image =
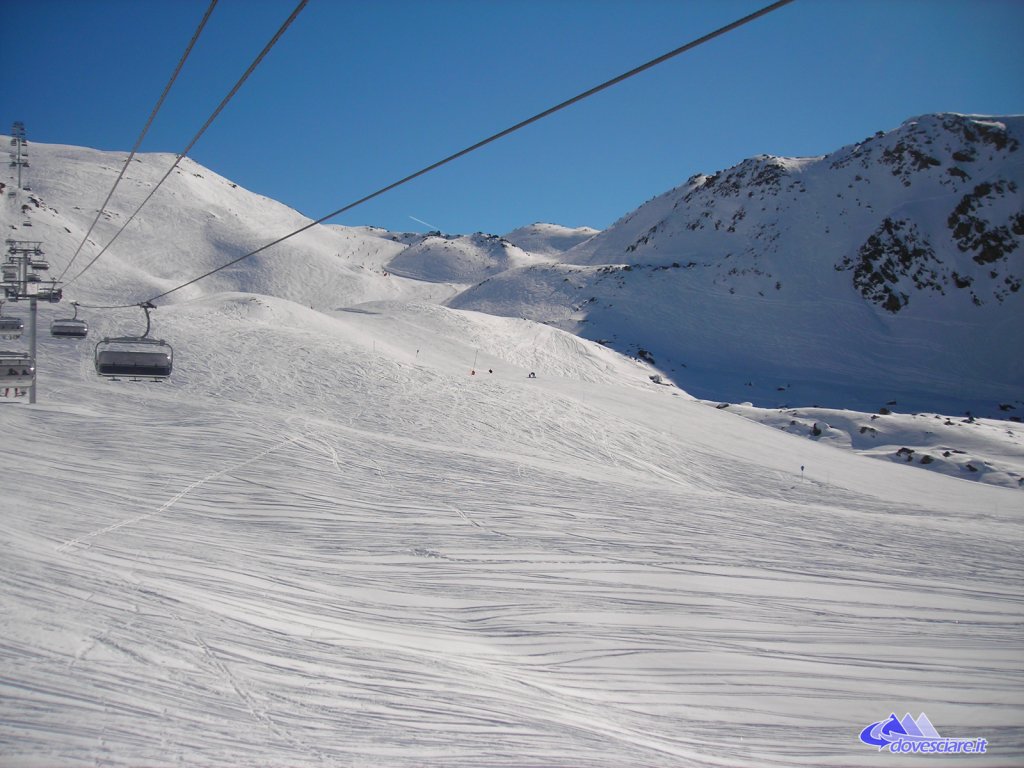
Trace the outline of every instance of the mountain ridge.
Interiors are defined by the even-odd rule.
[[[821,402],[870,410],[895,398],[913,409],[996,412],[997,401],[1020,399],[1024,374],[1024,333],[1020,329],[1024,244],[1024,153],[1019,153],[1024,117],[977,118],[943,113],[911,119],[898,128],[816,158],[784,158],[762,155],[713,174],[695,174],[684,184],[655,197],[602,232],[562,254],[561,265],[508,272],[458,295],[450,305],[548,322],[654,361],[687,390],[704,397],[772,405],[782,402]],[[545,296],[546,312],[529,305],[538,296]]]
[[[871,411],[894,400],[904,409],[1007,417],[1007,407],[1024,409],[1024,323],[1020,323],[1023,253],[1024,118],[943,114],[921,116],[826,155],[802,159],[759,155],[712,174],[699,174],[628,213],[603,232],[537,222],[501,236],[394,233],[370,227],[318,226],[168,297],[171,303],[231,291],[275,295],[324,311],[375,301],[435,301],[456,308],[539,321],[604,344],[656,367],[661,376],[701,398],[768,405],[817,404]],[[153,200],[98,263],[68,287],[68,297],[100,305],[134,302],[177,285],[310,223],[307,217],[262,195],[256,195],[186,158]],[[7,189],[2,210],[10,237],[44,241],[57,275],[81,239],[125,155],[57,145],[32,145],[34,191]],[[89,262],[174,160],[172,155],[139,155],[68,276]]]

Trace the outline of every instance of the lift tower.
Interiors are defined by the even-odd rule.
[[[23,122],[17,121],[12,124],[11,139],[11,146],[15,148],[10,152],[11,161],[10,165],[17,168],[17,184],[18,188],[24,189],[22,182],[22,169],[29,167],[25,127]]]
[[[42,242],[11,240],[6,241],[8,248],[8,255],[2,266],[2,287],[6,299],[14,302],[25,299],[30,300],[30,322],[29,326],[30,344],[30,357],[35,362],[37,345],[37,302],[41,300],[57,303],[62,299],[62,290],[58,288],[56,280],[45,283],[39,273],[49,269],[49,264],[45,259],[41,246]],[[37,386],[34,381],[29,390],[30,404],[35,404]]]

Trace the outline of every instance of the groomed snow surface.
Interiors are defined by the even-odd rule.
[[[545,325],[412,302],[375,302],[329,313],[254,294],[222,293],[158,308],[153,332],[176,346],[175,373],[167,383],[104,382],[92,372],[92,343],[40,337],[38,405],[0,401],[3,448],[0,542],[0,764],[7,768],[66,766],[882,766],[906,759],[860,744],[857,734],[871,722],[923,712],[943,736],[987,738],[987,756],[943,756],[941,765],[1012,765],[1024,760],[1024,693],[1021,553],[1023,493],[865,457],[741,418],[650,381],[651,369]],[[138,310],[97,315],[94,336],[136,330]],[[64,309],[44,306],[39,328]]]

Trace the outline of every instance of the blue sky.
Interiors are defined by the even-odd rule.
[[[537,221],[604,228],[645,201],[699,172],[713,172],[757,154],[820,155],[926,112],[1024,114],[1024,3],[1019,0],[797,0],[792,4],[337,218],[332,223],[424,232],[423,221],[446,232],[503,232]],[[197,161],[243,186],[317,218],[483,138],[767,4],[769,0],[350,0],[310,0],[309,5],[190,154]],[[0,0],[5,77],[0,94],[0,132],[21,119],[31,141],[129,150],[209,3],[203,0]],[[141,150],[176,152],[184,147],[295,6],[297,0],[221,0]]]

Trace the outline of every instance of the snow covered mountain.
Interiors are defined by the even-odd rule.
[[[813,403],[872,410],[895,400],[901,409],[1005,415],[1009,406],[1024,414],[1024,175],[1024,117],[984,118],[942,114],[924,116],[821,158],[758,157],[711,175],[697,174],[684,185],[656,197],[609,228],[563,253],[558,264],[525,267],[499,275],[457,296],[450,305],[547,322],[653,362],[685,389],[703,397],[768,405]]]
[[[505,238],[481,233],[465,236],[444,235],[439,232],[432,232],[411,245],[389,261],[389,269],[396,274],[429,282],[473,284],[506,270],[545,262],[549,259],[529,253]]]
[[[1024,293],[1022,117],[984,118],[946,114],[924,116],[821,158],[759,157],[712,175],[701,175],[645,204],[604,232],[534,223],[505,236],[392,233],[367,227],[319,226],[168,298],[177,301],[223,291],[256,292],[326,310],[372,300],[420,299],[548,323],[651,363],[663,376],[702,398],[763,405],[820,405],[872,411],[895,402],[897,409],[1003,417],[1024,414]],[[309,222],[293,210],[243,189],[186,159],[141,216],[83,278],[69,286],[69,297],[106,304],[139,300],[228,261]],[[52,262],[61,268],[87,228],[124,156],[69,147],[34,146],[32,175],[36,182],[27,200],[4,198],[12,236],[44,239]],[[92,239],[103,244],[171,164],[170,156],[139,155]],[[99,249],[90,242],[68,274],[74,276]]]
[[[67,297],[87,303],[112,304],[138,301],[178,285],[310,223],[307,218],[278,202],[244,189],[186,157],[136,218],[79,280],[74,278],[96,257],[174,163],[173,155],[141,154],[136,157],[89,240],[65,276]],[[167,298],[170,303],[227,291],[240,291],[277,296],[319,308],[332,308],[376,299],[441,298],[455,293],[444,286],[385,276],[383,266],[406,249],[407,244],[380,229],[317,226]],[[0,207],[7,238],[42,241],[56,277],[68,265],[126,159],[126,153],[102,152],[78,147],[31,144],[31,192],[9,189]]]
[[[549,325],[444,306],[472,277],[518,285],[520,305],[555,316],[561,310],[550,280],[576,281],[588,270],[611,285],[683,272],[684,268],[551,263],[566,241],[534,227],[536,254],[510,245],[521,238],[425,236],[360,227],[320,227],[167,298],[153,314],[154,334],[175,344],[175,372],[165,383],[102,380],[92,370],[93,339],[141,331],[139,310],[89,311],[90,340],[60,339],[45,333],[50,319],[71,314],[66,304],[39,307],[38,405],[0,396],[0,763],[6,768],[53,766],[437,766],[658,767],[844,766],[886,762],[856,735],[893,711],[924,712],[943,734],[987,740],[986,756],[943,755],[943,765],[1019,764],[1024,753],[1021,654],[1022,437],[1004,422],[802,408],[773,413],[740,405],[718,409],[653,380],[657,367]],[[139,301],[308,223],[301,215],[187,161],[113,247],[66,290],[66,299],[99,304]],[[0,224],[12,239],[42,241],[54,275],[68,264],[125,155],[31,145],[31,192],[4,186]],[[67,277],[92,259],[171,163],[169,156],[142,156]],[[917,294],[893,318],[915,309]],[[1004,461],[985,461],[997,445]]]
[[[559,225],[546,223],[537,223],[519,228],[505,235],[505,239],[526,250],[535,253],[554,258],[561,257],[564,252],[586,241],[598,234],[599,230],[587,227],[570,228]]]

